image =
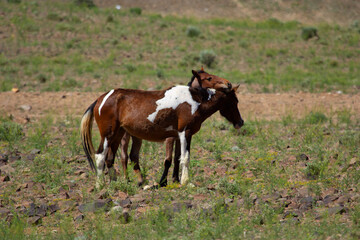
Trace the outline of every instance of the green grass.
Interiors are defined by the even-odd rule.
[[[273,18],[264,21],[185,18],[144,13],[140,14],[133,9],[119,11],[115,9],[85,8],[77,5],[70,1],[63,3],[43,1],[39,2],[31,2],[23,1],[18,4],[12,4],[2,1],[0,6],[8,13],[1,17],[0,27],[12,26],[6,33],[3,43],[6,47],[0,56],[0,91],[8,91],[14,86],[30,91],[58,91],[62,90],[83,91],[102,91],[113,87],[154,88],[164,88],[172,84],[185,83],[191,74],[190,69],[199,69],[203,63],[211,67],[208,71],[222,76],[233,82],[261,85],[265,91],[309,91],[313,92],[340,90],[344,92],[357,92],[356,87],[360,85],[359,60],[359,45],[360,35],[351,28],[323,24],[315,25],[322,40],[304,42],[301,37],[301,30],[304,25],[297,21],[283,22]],[[201,53],[209,48],[216,53],[216,64],[203,61]],[[38,75],[46,76],[46,81],[39,81]],[[197,37],[189,37],[190,32],[196,32]]]
[[[359,158],[360,135],[358,131],[359,120],[354,118],[349,109],[327,114],[320,112],[313,112],[301,119],[297,119],[290,115],[278,121],[253,120],[249,119],[241,130],[237,131],[228,123],[217,115],[205,122],[200,132],[193,137],[190,164],[191,182],[196,183],[195,187],[187,186],[179,187],[170,183],[168,187],[145,193],[145,203],[148,208],[145,213],[138,215],[135,209],[130,211],[130,222],[126,224],[115,215],[108,215],[102,211],[95,213],[85,213],[83,222],[77,223],[73,220],[73,212],[60,212],[47,216],[40,226],[28,224],[25,216],[16,212],[15,202],[36,200],[44,193],[48,196],[57,196],[60,188],[72,189],[81,194],[80,202],[86,202],[96,198],[97,191],[87,191],[94,183],[95,176],[91,172],[87,178],[78,178],[75,173],[78,168],[90,172],[87,161],[79,161],[79,155],[83,154],[80,145],[78,131],[79,119],[68,117],[64,120],[55,122],[50,115],[38,122],[23,127],[20,137],[1,139],[0,148],[4,150],[11,150],[8,139],[16,139],[17,151],[25,154],[36,146],[42,151],[32,162],[22,158],[10,164],[17,170],[11,176],[11,185],[1,191],[1,203],[15,212],[10,226],[4,219],[0,224],[0,234],[6,238],[14,236],[21,239],[90,237],[96,239],[143,238],[150,239],[174,237],[197,239],[212,238],[219,239],[248,238],[285,239],[298,238],[302,239],[331,237],[352,238],[358,234],[359,199],[346,203],[349,213],[345,215],[328,216],[326,208],[319,206],[314,206],[312,211],[308,211],[300,218],[300,222],[290,217],[284,218],[286,207],[275,200],[253,202],[254,196],[260,198],[278,192],[287,194],[291,200],[298,189],[306,189],[311,196],[318,197],[328,190],[333,188],[344,194],[354,191],[358,191],[360,176],[355,166],[349,165],[350,159]],[[160,175],[163,168],[164,147],[157,143],[143,142],[140,164],[149,182],[159,181]],[[108,185],[108,193],[115,199],[119,190],[132,196],[143,192],[136,185],[136,178],[129,165],[130,182],[123,180],[121,171],[119,180]],[[34,190],[19,196],[16,191],[18,186],[29,180],[42,184],[43,190]],[[191,208],[182,207],[173,212],[173,203],[190,201],[195,205]],[[207,200],[200,202],[192,201],[195,194],[206,194]],[[322,219],[314,221],[314,211],[322,214]],[[13,122],[7,119],[1,119],[0,127]],[[99,141],[98,132],[94,131],[95,146]],[[226,199],[234,199],[233,203],[225,204]],[[305,154],[309,159],[299,158],[299,154]]]

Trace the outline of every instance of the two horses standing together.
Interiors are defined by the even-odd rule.
[[[130,137],[132,137],[132,147],[129,159],[135,163],[134,170],[138,178],[139,186],[144,182],[140,171],[139,160],[139,152],[141,147],[142,139],[150,141],[161,142],[166,141],[166,150],[165,167],[160,182],[160,186],[166,186],[168,171],[171,165],[173,148],[175,142],[175,148],[173,180],[185,185],[189,179],[190,147],[192,136],[199,131],[203,122],[217,111],[238,129],[244,124],[237,106],[238,102],[236,94],[237,86],[233,87],[228,80],[206,73],[203,69],[199,71],[192,71],[193,77],[187,86],[175,86],[161,91],[149,91],[126,89],[114,89],[102,95],[90,105],[82,117],[80,130],[84,150],[90,165],[97,175],[96,187],[100,187],[103,181],[103,172],[106,164],[111,180],[116,180],[116,172],[113,167],[116,152],[121,146],[121,160],[124,171],[126,173],[128,159],[127,150]],[[101,141],[95,154],[91,136],[92,126],[94,117],[100,133]],[[179,176],[179,165],[182,169],[181,180]]]

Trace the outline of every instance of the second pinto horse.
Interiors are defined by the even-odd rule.
[[[119,146],[121,140],[126,132],[139,139],[161,142],[168,138],[179,139],[180,157],[180,162],[182,169],[181,184],[185,184],[189,180],[188,171],[190,156],[190,146],[192,135],[199,131],[202,123],[215,112],[219,110],[221,115],[231,122],[232,122],[235,128],[239,128],[244,124],[237,106],[236,86],[229,91],[218,91],[214,89],[203,89],[197,72],[193,71],[195,78],[195,87],[183,86],[177,86],[161,91],[148,91],[125,89],[120,89],[112,90],[101,96],[92,104],[89,107],[84,114],[81,121],[81,136],[84,149],[91,168],[96,171],[97,177],[96,185],[99,187],[102,180],[105,163],[108,168],[110,177],[115,176],[115,171],[113,167],[115,155]],[[92,143],[91,132],[94,117],[100,132],[101,140],[96,154]]]

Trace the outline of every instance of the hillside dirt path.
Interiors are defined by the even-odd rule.
[[[255,119],[276,120],[288,115],[298,118],[302,117],[312,111],[320,111],[329,114],[346,109],[351,111],[356,118],[360,118],[360,94],[352,95],[328,93],[274,93],[276,94],[263,93],[259,94],[247,93],[238,94],[239,102],[239,108],[244,119]],[[25,123],[28,121],[36,121],[45,116],[50,115],[56,118],[62,118],[67,116],[76,117],[80,117],[88,107],[101,93],[93,92],[44,92],[40,93],[32,92],[20,92],[16,93],[10,92],[0,92],[0,115],[4,117],[11,115],[18,123]],[[25,110],[21,107],[25,105],[31,106],[31,110]]]

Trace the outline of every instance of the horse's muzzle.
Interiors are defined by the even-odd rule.
[[[244,120],[242,119],[241,118],[240,122],[239,122],[235,124],[234,125],[235,130],[236,129],[240,129],[244,124]]]

